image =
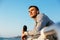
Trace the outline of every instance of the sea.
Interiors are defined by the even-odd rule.
[[[17,37],[7,38],[0,37],[0,40],[21,40],[21,37]]]

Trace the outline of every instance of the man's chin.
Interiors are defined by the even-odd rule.
[[[31,16],[31,18],[35,18],[37,16]]]

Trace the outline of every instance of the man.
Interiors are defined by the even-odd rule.
[[[29,13],[30,17],[34,19],[36,23],[36,24],[33,30],[32,31],[28,31],[28,35],[34,35],[32,36],[39,34],[39,30],[40,32],[42,28],[49,26],[55,23],[49,19],[48,16],[44,15],[46,14],[41,14],[41,12],[39,12],[39,10],[37,6],[30,6],[29,9]]]

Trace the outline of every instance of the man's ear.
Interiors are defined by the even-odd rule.
[[[39,12],[40,11],[37,11],[37,15]]]

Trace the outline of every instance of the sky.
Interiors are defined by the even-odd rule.
[[[0,0],[0,37],[10,37],[17,36],[21,35],[22,29],[24,25],[27,25],[28,29],[28,30],[32,30],[34,27],[34,23],[35,23],[33,19],[31,18],[30,18],[28,10],[29,6],[34,5],[38,6],[39,9],[41,13],[43,13],[47,15],[50,19],[56,23],[56,22],[60,22],[60,17],[59,19],[60,15],[60,0]]]

